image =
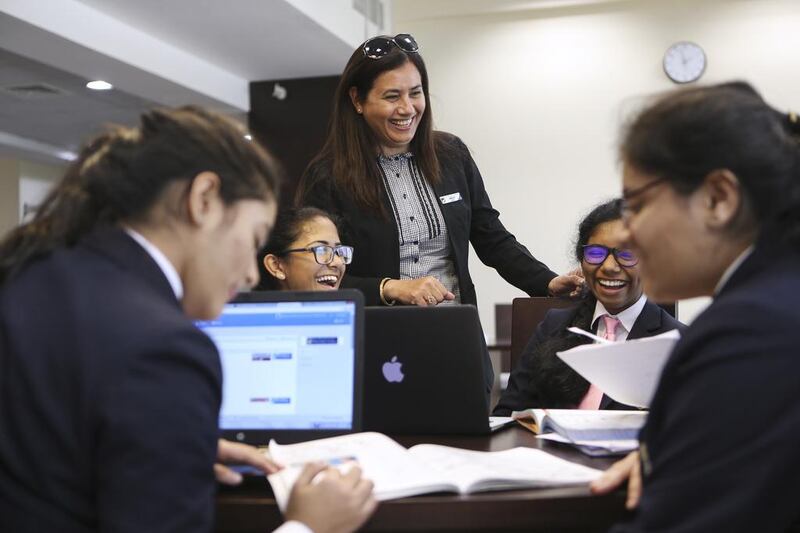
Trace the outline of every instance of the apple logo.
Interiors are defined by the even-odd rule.
[[[391,362],[387,362],[383,364],[382,368],[382,372],[385,378],[389,382],[400,382],[404,379],[404,375],[401,370],[402,364],[401,362],[397,362],[397,355],[391,358]]]

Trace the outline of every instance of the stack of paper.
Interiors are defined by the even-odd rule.
[[[511,415],[524,426],[539,434],[539,438],[571,444],[586,454],[594,456],[621,455],[638,448],[638,434],[646,419],[646,411],[612,411],[556,409],[528,409],[524,411],[516,411]]]

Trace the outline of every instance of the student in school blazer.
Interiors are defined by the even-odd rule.
[[[121,229],[107,229],[90,234],[74,249],[60,250],[30,266],[0,292],[4,349],[27,355],[3,360],[0,427],[0,511],[7,531],[91,531],[100,529],[160,531],[155,525],[162,524],[164,531],[201,531],[212,522],[215,480],[212,467],[217,454],[217,417],[220,404],[221,371],[215,345],[186,318],[167,279],[147,252]],[[95,509],[107,510],[109,515],[96,515]],[[33,400],[14,403],[16,397]]]
[[[507,387],[493,412],[497,416],[510,416],[512,411],[535,407],[553,407],[549,405],[543,405],[541,395],[531,380],[531,372],[532,360],[541,344],[558,333],[563,332],[573,321],[578,308],[568,308],[564,309],[550,309],[525,347],[516,367],[511,374]],[[647,301],[635,322],[627,338],[629,340],[653,336],[674,329],[683,330],[687,327],[678,321],[656,304]],[[632,407],[619,403],[604,394],[600,405],[600,409],[632,409]],[[586,343],[592,342],[587,339]]]
[[[492,207],[481,175],[465,144],[457,136],[437,131],[441,149],[437,151],[441,167],[441,182],[432,187],[446,223],[461,296],[461,303],[477,305],[475,288],[467,266],[470,242],[483,263],[496,269],[505,280],[531,295],[547,296],[548,284],[557,275],[536,259],[503,225],[499,218],[499,212]],[[313,206],[335,214],[339,219],[342,240],[357,250],[342,282],[342,287],[359,289],[363,292],[367,305],[381,305],[379,290],[381,280],[386,277],[396,279],[400,276],[400,261],[397,225],[393,217],[389,196],[383,187],[382,201],[387,217],[367,212],[355,202],[349,194],[335,187],[329,162],[321,161],[308,169],[304,179],[307,183],[306,193],[298,202],[304,206]]]
[[[796,333],[800,325],[797,296],[800,292],[800,253],[767,247],[762,243],[739,267],[703,313],[697,317],[678,344],[665,367],[647,421],[640,438],[644,493],[631,523],[620,525],[614,532],[663,531],[786,531],[790,524],[800,525],[800,499],[797,488],[800,477],[800,394],[798,390],[800,359]]]
[[[626,208],[625,238],[642,257],[642,281],[654,298],[669,299],[711,296],[713,302],[692,323],[674,349],[663,370],[637,450],[615,464],[591,485],[592,492],[603,494],[627,484],[626,506],[633,511],[625,522],[611,529],[615,532],[784,532],[795,526],[800,515],[798,484],[800,477],[800,394],[798,388],[800,353],[798,349],[800,276],[800,126],[798,115],[773,108],[747,82],[735,81],[716,85],[685,88],[660,95],[631,120],[621,136],[622,185]]]
[[[221,399],[221,370],[216,346],[192,321],[216,319],[234,292],[257,283],[255,251],[267,238],[274,219],[279,172],[272,158],[257,145],[246,140],[240,125],[223,116],[197,107],[148,110],[136,127],[113,127],[88,142],[29,222],[12,229],[0,242],[0,529],[17,533],[113,531],[118,533],[211,531],[216,483],[235,484],[242,478],[222,463],[244,463],[268,474],[278,468],[254,447],[218,439],[218,415]],[[299,476],[280,531],[355,531],[375,508],[371,483],[361,479],[357,468],[344,477],[330,477],[310,488],[312,478],[325,467],[310,463]]]

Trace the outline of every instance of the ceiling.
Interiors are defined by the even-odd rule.
[[[340,73],[353,48],[341,39],[332,40],[333,34],[287,2],[266,0],[168,0],[80,0],[85,4],[139,28],[146,28],[147,34],[185,50],[190,50],[207,61],[248,80],[263,80],[331,75]]]
[[[132,124],[143,110],[160,105],[198,104],[243,117],[249,108],[248,82],[330,75],[340,72],[353,48],[367,36],[378,33],[391,23],[387,16],[379,27],[352,6],[360,0],[169,0],[49,0],[46,4],[25,0],[0,0],[0,155],[54,162],[70,159],[78,149],[81,142],[108,123]],[[114,84],[112,91],[92,91],[84,87],[90,79],[104,79]],[[382,3],[388,15],[392,0],[367,0]]]
[[[28,157],[38,148],[55,156],[66,159],[78,149],[79,144],[105,123],[133,124],[142,110],[156,105],[155,103],[121,91],[93,91],[85,87],[86,79],[0,49],[0,127],[5,133],[5,153],[9,155],[18,150]]]

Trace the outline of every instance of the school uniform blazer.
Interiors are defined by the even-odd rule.
[[[19,533],[112,531],[117,532],[181,532],[210,531],[213,524],[215,480],[212,466],[216,456],[221,384],[219,356],[212,342],[187,319],[161,270],[140,245],[119,229],[97,230],[72,249],[60,249],[34,262],[0,288],[0,516],[4,531]]]
[[[441,168],[441,182],[433,188],[447,226],[462,303],[477,305],[476,292],[467,266],[470,242],[483,263],[494,268],[508,282],[531,295],[546,296],[548,283],[557,275],[535,258],[502,224],[487,195],[481,175],[467,148],[459,138],[442,132],[437,132],[441,145],[448,147],[437,152]],[[400,279],[399,237],[396,222],[393,217],[388,193],[383,186],[383,202],[387,218],[366,211],[355,203],[349,194],[336,188],[329,163],[319,163],[308,171],[308,192],[302,200],[302,204],[323,209],[340,217],[340,234],[342,242],[355,247],[353,261],[348,267],[342,282],[343,287],[356,288],[364,292],[366,305],[380,305],[379,285],[382,278]],[[442,203],[441,197],[456,194],[461,195],[459,200]]]
[[[493,412],[497,416],[510,416],[512,411],[535,407],[549,407],[541,404],[540,394],[531,382],[531,364],[538,348],[541,343],[562,332],[569,326],[577,312],[577,308],[568,308],[564,309],[550,309],[525,347],[516,367],[512,372],[507,386]],[[660,307],[648,300],[636,320],[627,338],[631,340],[657,335],[673,329],[684,330],[686,326],[679,322]],[[600,409],[635,409],[615,401],[604,394],[600,405]]]
[[[797,340],[800,324],[798,297],[800,293],[800,253],[787,252],[762,244],[741,264],[710,305],[689,327],[667,362],[640,438],[643,476],[643,495],[631,521],[613,528],[614,532],[672,531],[783,532],[800,516],[800,372],[800,351]]]

